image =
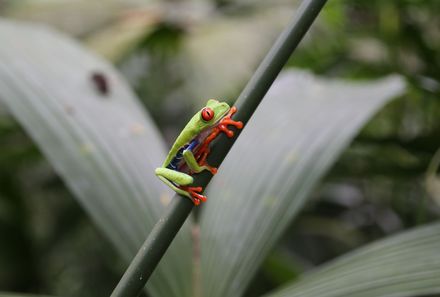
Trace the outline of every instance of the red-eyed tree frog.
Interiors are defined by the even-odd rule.
[[[155,169],[155,173],[163,182],[176,192],[189,198],[197,205],[207,200],[206,196],[202,195],[203,187],[194,187],[190,186],[194,180],[191,174],[198,173],[204,170],[208,170],[213,174],[217,173],[217,169],[207,164],[206,159],[210,151],[209,144],[223,131],[229,138],[234,135],[233,131],[229,130],[227,126],[232,125],[239,129],[243,127],[242,122],[238,122],[231,119],[231,116],[238,110],[234,107],[231,108],[227,103],[211,99],[207,103],[205,107],[195,114],[187,124],[177,138],[161,167]]]

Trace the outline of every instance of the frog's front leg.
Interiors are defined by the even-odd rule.
[[[202,187],[190,187],[189,185],[193,183],[194,179],[189,175],[185,173],[166,168],[160,167],[161,168],[156,168],[155,173],[162,181],[172,189],[179,194],[183,195],[191,199],[195,205],[199,205],[201,201],[204,202],[208,199],[206,197],[200,194],[202,191]]]
[[[209,166],[209,165],[205,163],[203,164],[199,164],[195,158],[192,151],[188,149],[183,152],[183,156],[188,167],[194,172],[198,173],[204,170],[209,170],[212,174],[216,174],[217,172],[217,168]]]

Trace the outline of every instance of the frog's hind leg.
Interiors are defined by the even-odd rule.
[[[187,186],[193,183],[193,177],[187,174],[170,169],[166,168],[157,168],[154,173],[167,185],[177,193],[181,195],[185,196],[192,200],[195,205],[199,205],[202,200],[202,202],[206,201],[206,197],[200,194],[202,187],[193,187]]]
[[[170,169],[166,168],[156,168],[155,173],[162,181],[176,192],[179,194],[186,196],[192,199],[192,198],[188,192],[181,189],[180,188],[179,186],[186,186],[192,183],[193,183],[193,177],[187,174]]]

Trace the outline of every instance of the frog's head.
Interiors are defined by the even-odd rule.
[[[230,107],[227,103],[223,102],[220,102],[214,99],[209,99],[205,107],[200,111],[200,120],[203,126],[213,126],[219,121],[227,114],[230,109]]]
[[[227,103],[218,101],[213,99],[209,99],[206,106],[196,113],[184,129],[188,130],[190,135],[196,135],[208,128],[214,127],[224,116],[226,116],[230,109],[230,107]]]

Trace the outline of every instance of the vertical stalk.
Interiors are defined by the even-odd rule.
[[[248,121],[288,59],[312,24],[327,0],[304,0],[296,13],[294,18],[279,37],[254,74],[237,100],[238,113],[234,117],[244,123]],[[138,296],[165,252],[193,208],[193,204],[189,199],[180,197],[176,194],[163,216],[154,227],[113,292],[111,297],[131,297]],[[214,154],[210,163],[219,166],[235,141],[222,137],[215,143],[212,150]],[[195,183],[205,187],[209,182],[211,176],[206,174],[197,175]],[[237,136],[240,131],[236,131]]]
[[[198,224],[194,224],[192,228],[193,250],[193,286],[192,297],[202,297],[202,290],[201,283],[202,285],[201,274],[201,255],[200,232],[200,227]]]

